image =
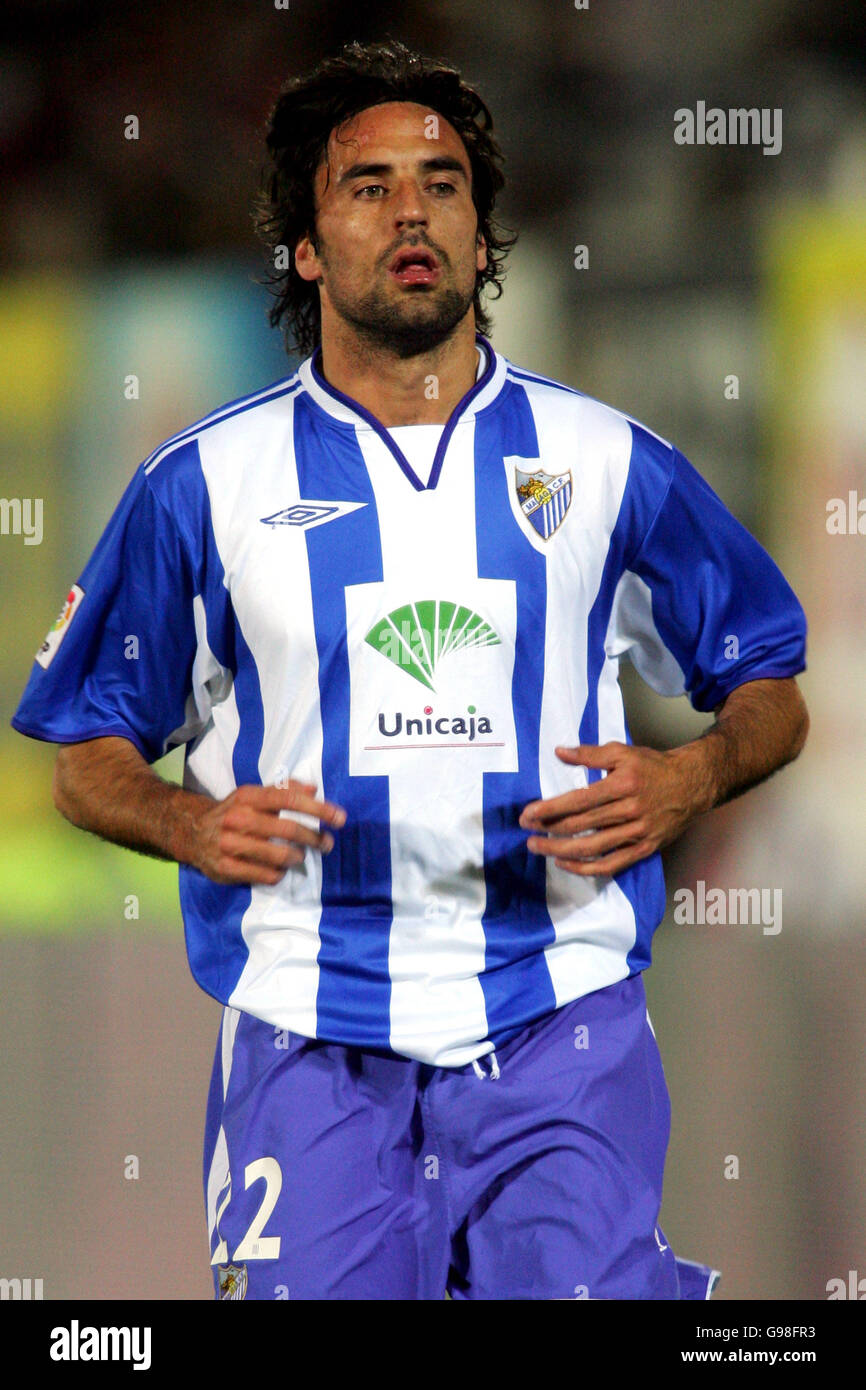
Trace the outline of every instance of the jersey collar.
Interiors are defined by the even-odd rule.
[[[298,374],[304,387],[315,403],[332,418],[342,423],[374,429],[394,456],[404,474],[418,491],[425,490],[425,484],[420,481],[391,434],[365,407],[327,382],[321,372],[321,348],[317,347],[312,355],[299,365]],[[476,333],[476,342],[486,357],[486,364],[477,380],[455,407],[444,426],[426,489],[436,488],[448,444],[454,429],[461,419],[477,414],[496,399],[505,383],[507,364],[483,335]]]

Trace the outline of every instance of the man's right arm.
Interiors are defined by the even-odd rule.
[[[219,801],[160,779],[131,741],[118,737],[103,737],[60,747],[56,761],[53,792],[56,807],[72,823],[113,842],[147,854],[191,865],[218,883],[251,883],[275,885],[291,866],[301,864],[307,846],[326,854],[333,846],[333,837],[324,827],[340,828],[346,821],[342,808],[316,798],[314,785],[292,781],[285,788],[245,785]],[[322,822],[317,830],[279,813],[299,813]]]

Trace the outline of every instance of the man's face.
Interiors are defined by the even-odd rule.
[[[471,194],[471,166],[461,138],[444,118],[415,103],[393,102],[366,109],[330,136],[326,159],[317,172],[315,188],[317,251],[306,237],[296,247],[296,265],[303,278],[319,282],[324,334],[333,315],[352,326],[362,339],[408,358],[441,343],[472,310],[477,272],[487,265],[486,246],[477,233],[477,217]]]

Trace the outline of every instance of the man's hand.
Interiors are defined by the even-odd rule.
[[[531,852],[552,856],[556,865],[570,873],[587,876],[616,874],[677,838],[690,820],[758,784],[801,752],[809,728],[808,712],[794,678],[764,678],[744,683],[733,690],[716,710],[716,722],[699,738],[672,750],[660,751],[612,741],[600,746],[557,747],[557,756],[566,763],[604,770],[607,775],[592,785],[527,805],[520,818],[520,826],[535,833],[527,842]]]
[[[74,824],[131,849],[195,867],[216,883],[277,884],[291,866],[301,863],[307,847],[326,854],[333,846],[333,837],[327,828],[340,829],[347,819],[344,809],[317,798],[315,785],[291,780],[286,787],[242,785],[220,801],[160,779],[133,744],[121,737],[108,736],[60,748],[55,766],[54,797],[58,810]]]
[[[190,861],[208,877],[218,883],[254,883],[274,885],[282,879],[288,868],[302,863],[307,846],[326,854],[333,848],[334,838],[327,830],[317,830],[280,813],[287,812],[301,814],[338,829],[346,822],[345,810],[328,802],[316,800],[316,785],[290,781],[285,789],[269,786],[243,785],[221,801],[208,804],[201,798],[194,814],[196,827]]]
[[[557,747],[557,757],[570,765],[604,769],[608,775],[595,783],[527,806],[519,819],[522,828],[545,833],[533,835],[528,842],[529,851],[553,857],[556,866],[575,874],[587,876],[616,874],[677,838],[696,811],[693,777],[677,756],[680,750],[665,752],[612,741],[602,746]]]

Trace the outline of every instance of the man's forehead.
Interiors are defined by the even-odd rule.
[[[418,157],[423,158],[429,153],[453,155],[461,161],[469,173],[469,160],[462,139],[445,117],[425,106],[410,102],[387,102],[365,109],[331,131],[323,161],[318,170],[319,183],[325,182],[329,170],[331,180],[338,178],[345,169],[358,162],[388,162],[389,153],[395,156],[405,155],[417,147]]]

